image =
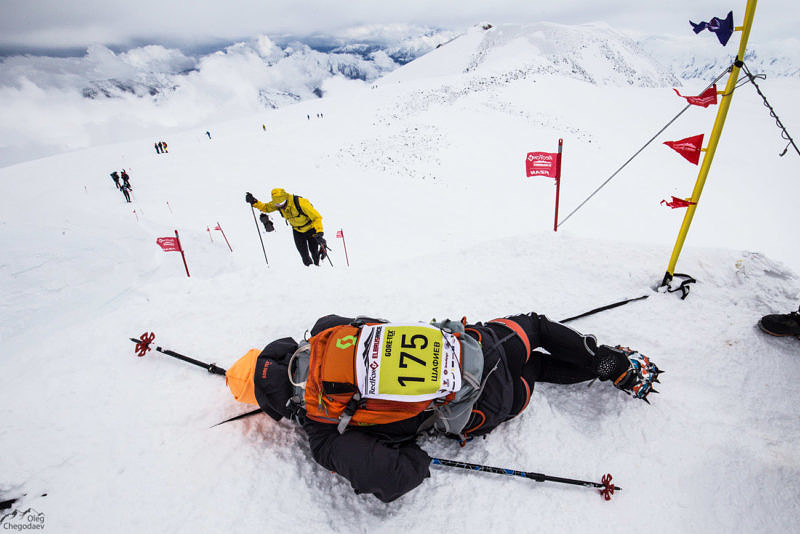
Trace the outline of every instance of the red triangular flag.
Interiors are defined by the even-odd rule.
[[[156,240],[158,245],[166,252],[173,251],[181,251],[180,242],[176,237],[161,237]]]
[[[222,231],[222,230],[219,224],[217,224],[217,225],[214,229],[214,230],[221,231]]]
[[[342,229],[338,230],[336,234],[336,238],[344,238]]]
[[[693,164],[698,164],[703,140],[704,134],[694,136],[676,141],[669,141],[663,143],[672,148]]]
[[[691,205],[696,205],[697,203],[689,200],[683,199],[678,198],[672,195],[672,201],[669,202],[665,200],[661,200],[660,204],[665,204],[669,207],[673,209],[679,208],[683,208],[687,207]]]
[[[686,99],[689,104],[694,105],[701,106],[705,108],[711,105],[717,105],[717,92],[716,83],[697,96],[685,96],[680,94],[677,89],[672,88],[679,96]]]

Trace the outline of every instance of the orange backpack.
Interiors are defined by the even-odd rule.
[[[348,324],[327,329],[309,339],[310,354],[307,379],[305,383],[304,400],[307,417],[320,422],[339,423],[341,432],[348,423],[361,426],[390,423],[416,416],[430,406],[433,401],[429,399],[416,401],[404,401],[370,398],[362,399],[357,383],[356,358],[359,357],[357,343],[362,329]]]

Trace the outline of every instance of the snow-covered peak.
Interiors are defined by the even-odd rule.
[[[507,24],[495,25],[483,23],[474,26],[457,38],[388,76],[388,81],[399,81],[411,79],[472,73],[479,75],[493,75],[513,72],[520,76],[561,75],[599,85],[613,85],[655,87],[677,84],[677,80],[668,69],[662,65],[632,39],[604,24],[592,24],[573,26],[544,22],[532,24]]]

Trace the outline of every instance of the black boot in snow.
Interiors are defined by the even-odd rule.
[[[787,336],[796,336],[800,339],[800,310],[799,308],[798,312],[791,312],[787,314],[773,314],[762,317],[758,324],[761,330],[771,335],[780,337]]]
[[[649,403],[647,397],[651,392],[659,393],[651,387],[654,382],[658,382],[658,375],[663,372],[645,356],[629,348],[620,346],[612,347],[601,345],[597,351],[597,366],[596,370],[601,380],[613,380],[614,386],[635,397]]]

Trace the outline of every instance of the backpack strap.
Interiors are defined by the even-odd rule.
[[[360,392],[356,391],[346,405],[344,410],[339,418],[337,428],[339,434],[343,434],[347,428],[349,423],[359,406],[361,399]]]
[[[310,220],[310,219],[301,208],[300,205],[299,200],[301,197],[297,195],[294,195],[293,200],[295,207],[299,214],[304,216]]]

